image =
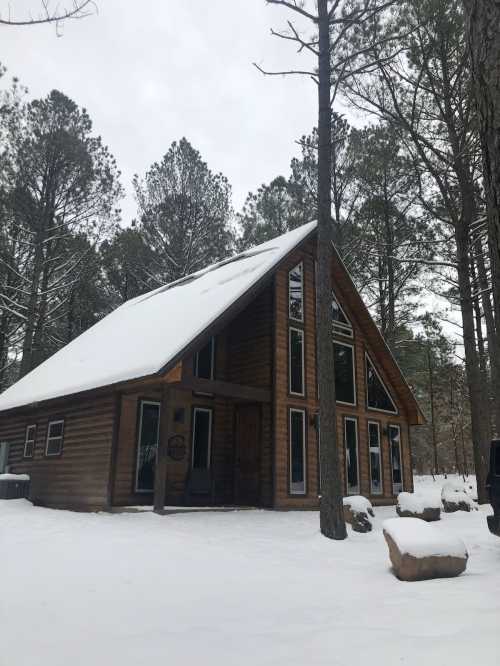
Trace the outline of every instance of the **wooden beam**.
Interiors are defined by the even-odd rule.
[[[266,388],[255,387],[216,380],[211,380],[194,377],[184,377],[181,382],[168,384],[169,386],[181,389],[185,389],[201,393],[212,394],[220,396],[254,402],[262,402],[267,403],[271,402],[271,390]]]
[[[167,459],[168,439],[173,430],[173,419],[172,392],[170,388],[171,384],[165,384],[162,391],[162,395],[160,411],[160,429],[159,438],[156,456],[154,490],[154,512],[161,514],[164,510],[166,494],[167,464]]]

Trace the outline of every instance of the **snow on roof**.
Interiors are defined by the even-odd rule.
[[[0,395],[0,411],[154,374],[160,370],[274,267],[316,227],[316,222],[311,222],[294,230],[245,252],[212,265],[193,274],[126,302],[60,350]]]

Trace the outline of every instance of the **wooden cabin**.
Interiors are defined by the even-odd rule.
[[[123,304],[0,395],[0,437],[10,472],[31,475],[31,500],[39,505],[80,510],[94,510],[152,503],[155,481],[155,460],[160,450],[166,464],[156,482],[165,489],[167,505],[232,505],[292,509],[317,508],[320,480],[315,328],[315,223],[310,223],[271,241]],[[339,257],[332,246],[332,340],[335,352],[338,439],[341,443],[344,493],[365,495],[375,503],[392,503],[400,490],[412,491],[412,475],[409,426],[425,422],[417,403]]]

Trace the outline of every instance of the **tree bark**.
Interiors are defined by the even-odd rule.
[[[321,472],[320,527],[322,534],[329,538],[338,539],[345,539],[347,535],[343,510],[343,495],[341,485],[340,462],[336,429],[336,414],[334,368],[334,358],[331,327],[331,309],[332,287],[331,281],[332,235],[331,208],[331,106],[330,101],[331,85],[329,17],[327,0],[318,0],[319,53],[318,92],[319,109],[318,120],[318,217],[317,252],[317,358],[320,413],[320,464]]]
[[[498,332],[500,325],[500,29],[500,3],[496,0],[463,0],[467,19],[467,27],[470,61],[479,121],[482,152],[484,185],[486,196],[488,224],[488,239],[491,267],[491,277],[496,329],[495,350],[496,357],[500,358],[500,336]],[[494,395],[496,420],[496,434],[500,436],[500,394]],[[492,367],[493,372],[498,373],[493,382],[495,386],[500,386],[500,364],[496,363]]]

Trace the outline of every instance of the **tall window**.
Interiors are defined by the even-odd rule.
[[[64,420],[56,420],[48,422],[46,448],[46,456],[54,456],[58,455],[62,452],[64,428]]]
[[[358,453],[358,445],[357,422],[356,418],[345,417],[344,422],[344,433],[346,460],[347,494],[359,494],[359,489]]]
[[[334,342],[335,385],[336,397],[337,401],[352,405],[356,405],[355,375],[354,362],[354,350],[352,346],[342,343]]]
[[[215,373],[215,338],[212,336],[204,347],[196,353],[195,358],[194,371],[194,375],[199,378],[208,379],[214,379]]]
[[[400,431],[400,427],[396,425],[388,425],[388,432],[390,448],[391,461],[393,494],[396,495],[402,491],[403,487],[402,466]]]
[[[289,298],[289,318],[301,322],[304,320],[304,307],[303,284],[303,264],[300,263],[290,270],[288,276]]]
[[[154,489],[154,482],[156,455],[159,437],[160,406],[160,402],[142,401],[140,405],[138,445],[136,469],[136,492],[152,492]]]
[[[382,468],[381,459],[380,436],[380,428],[378,422],[369,422],[368,425],[369,450],[370,466],[371,494],[382,494]]]
[[[210,467],[211,447],[212,414],[212,410],[207,408],[197,408],[194,409],[193,416],[192,453],[192,467],[195,469],[207,469]]]
[[[397,413],[397,409],[387,388],[385,385],[368,355],[366,355],[366,370],[367,392],[367,404],[368,408],[391,413]]]
[[[290,448],[290,494],[306,494],[306,471],[305,448],[305,411],[297,409],[290,409],[289,416],[290,421],[289,426]]]
[[[290,328],[289,332],[289,392],[296,395],[304,395],[304,331],[300,329]]]
[[[334,293],[332,291],[332,303],[331,307],[332,313],[332,330],[334,334],[340,335],[344,335],[349,337],[353,337],[353,330],[352,325],[338,301]]]
[[[27,425],[25,434],[24,455],[25,458],[29,458],[33,457],[34,453],[35,446],[36,432],[36,425]]]

